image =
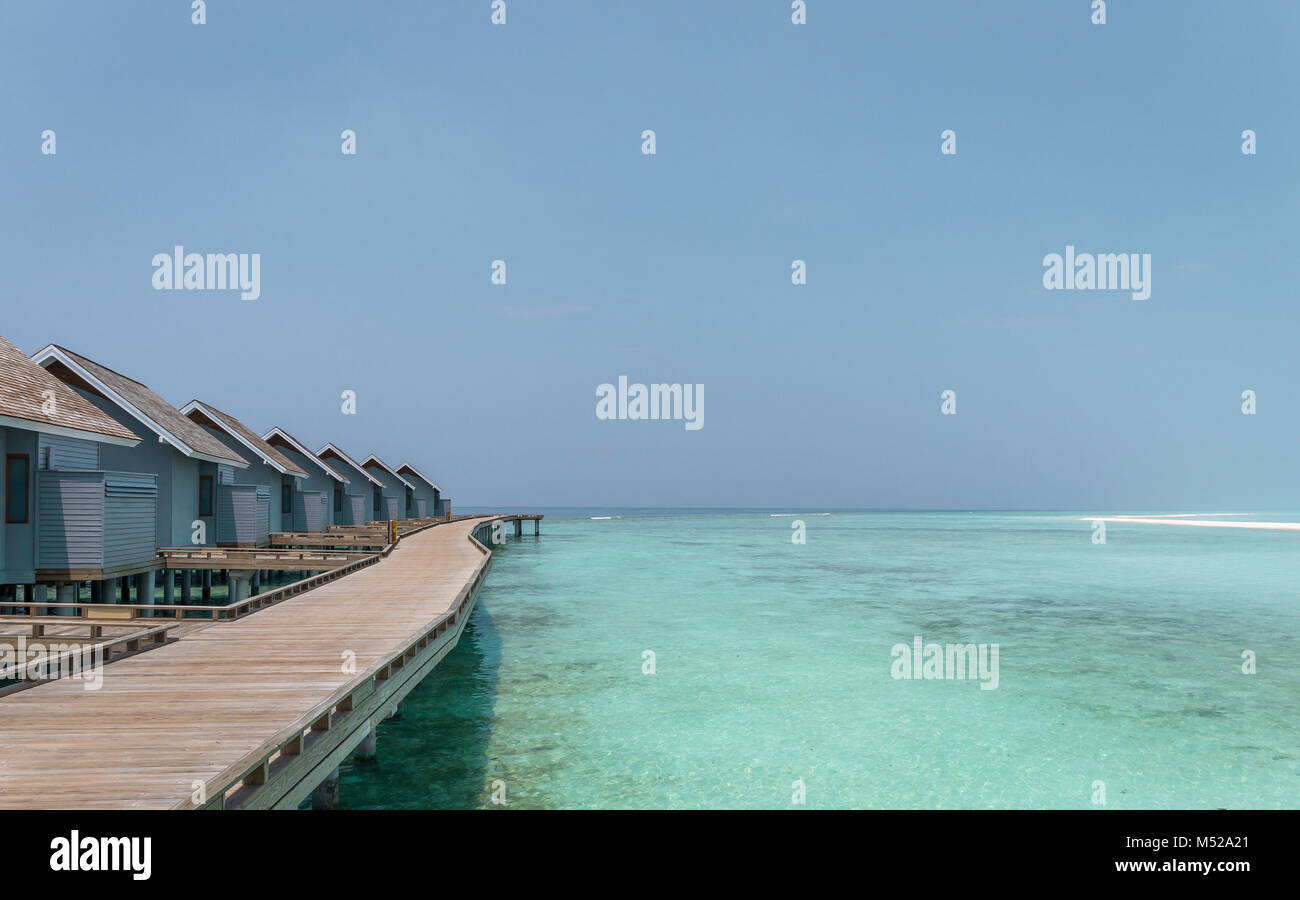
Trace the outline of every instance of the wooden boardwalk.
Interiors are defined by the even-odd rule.
[[[460,519],[407,536],[380,562],[241,619],[213,622],[164,647],[121,660],[104,669],[102,689],[88,692],[75,678],[46,683],[0,699],[0,808],[95,808],[294,807],[345,758],[458,641],[491,557],[470,535],[496,518],[515,520],[517,515]]]

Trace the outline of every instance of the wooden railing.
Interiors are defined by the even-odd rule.
[[[90,653],[95,667],[166,644],[170,624],[146,628],[108,624],[97,624],[89,627],[87,635],[65,633],[62,627],[58,634],[46,634],[46,626],[86,625],[79,622],[70,622],[67,617],[0,615],[0,625],[30,626],[31,635],[0,634],[0,639],[17,643],[19,637],[31,643],[60,644],[78,644],[54,655],[34,660],[18,660],[0,667],[0,679],[20,679],[19,683],[0,687],[1,696],[61,677],[69,663],[77,664]],[[104,637],[104,627],[129,629],[126,634]],[[31,676],[34,667],[36,677]]]
[[[352,552],[330,548],[316,549],[283,549],[269,548],[247,549],[225,548],[162,548],[156,551],[168,569],[278,570],[317,570],[353,562],[372,554],[365,552]]]
[[[84,602],[65,603],[53,602],[24,602],[10,605],[16,608],[64,609],[73,611],[64,616],[54,617],[66,623],[82,618],[101,618],[123,611],[122,618],[208,619],[225,621],[237,619],[342,577],[378,562],[392,548],[385,548],[384,552],[368,555],[361,559],[250,597],[242,601],[225,605],[203,604],[111,604]]]
[[[377,532],[372,536],[357,534],[312,532],[308,533],[272,533],[269,539],[272,547],[303,548],[322,547],[326,548],[383,547],[388,543],[387,536]]]

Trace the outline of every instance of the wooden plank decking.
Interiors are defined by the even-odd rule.
[[[449,522],[405,537],[385,560],[242,619],[199,629],[164,647],[107,666],[100,691],[85,691],[80,681],[52,681],[0,699],[0,808],[193,808],[196,783],[213,805],[293,805],[309,792],[322,766],[333,766],[359,739],[353,732],[385,713],[456,643],[486,568],[488,554],[469,538],[476,526],[496,516]],[[285,742],[293,753],[306,754],[303,741],[329,731],[332,716],[343,722],[354,708],[368,717],[332,743],[320,740],[319,758],[287,772],[272,793],[266,781],[286,769]],[[346,654],[355,654],[355,673],[344,672]]]

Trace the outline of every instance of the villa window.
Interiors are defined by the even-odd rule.
[[[336,487],[334,491],[334,511],[337,513],[342,512],[343,504],[343,492],[341,488]]]
[[[281,500],[282,514],[291,514],[293,511],[293,491],[292,484],[288,483],[282,483],[281,496]]]
[[[9,454],[6,458],[5,491],[5,523],[10,524],[28,524],[30,457],[24,454]]]
[[[373,490],[373,512],[377,517],[381,512],[381,491],[377,488]]]
[[[213,477],[209,475],[202,475],[199,480],[199,517],[213,517]]]

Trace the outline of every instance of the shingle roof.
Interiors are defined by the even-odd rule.
[[[271,429],[261,437],[270,444],[273,436],[278,436],[284,443],[288,444],[298,453],[317,464],[336,480],[350,484],[350,480],[344,474],[316,455],[310,452],[304,445],[285,430],[277,426]]]
[[[85,374],[131,405],[141,414],[181,445],[190,449],[187,455],[199,454],[241,467],[247,467],[248,461],[228,448],[198,425],[187,418],[145,385],[57,345],[51,345],[36,355],[40,363],[53,356],[55,351],[81,370],[77,375]]]
[[[397,472],[399,475],[408,473],[412,475],[441,492],[441,488],[434,482],[408,463],[404,463],[398,467]]]
[[[93,440],[96,435],[133,446],[141,441],[138,436],[101,411],[30,359],[7,340],[0,336],[0,416],[86,433],[82,436]],[[46,392],[52,392],[53,404],[47,403]]]
[[[358,472],[369,481],[377,486],[384,487],[383,483],[372,475],[363,467],[357,463],[343,451],[335,445],[331,443],[327,443],[315,453],[318,457],[328,452],[336,456]]]
[[[372,454],[362,463],[362,467],[369,467],[372,463],[391,475],[408,488],[414,489],[414,485],[412,485],[393,469],[376,456]]]
[[[244,443],[265,460],[272,461],[287,474],[305,478],[309,477],[307,473],[234,417],[198,400],[193,400],[183,408],[183,412],[192,419],[197,411],[213,422],[220,428]]]

